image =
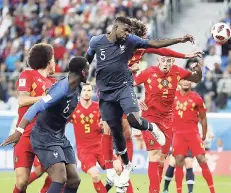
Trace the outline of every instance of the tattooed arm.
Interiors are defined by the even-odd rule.
[[[18,91],[18,101],[19,107],[21,107],[31,105],[35,103],[41,99],[42,97],[43,96],[34,97],[30,96],[30,93],[26,91]]]

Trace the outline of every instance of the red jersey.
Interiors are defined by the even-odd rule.
[[[16,88],[18,92],[22,91],[29,92],[32,97],[42,96],[46,94],[46,90],[51,87],[51,86],[55,81],[55,79],[53,78],[48,77],[48,78],[43,77],[37,70],[33,70],[29,69],[28,70],[24,70],[20,75],[16,83]],[[22,118],[30,106],[25,106],[23,107],[19,107],[18,112],[18,119],[16,127],[19,124]],[[23,135],[28,136],[30,135],[32,128],[36,118],[34,118],[32,122],[26,127],[24,132]]]
[[[136,50],[133,56],[129,61],[129,66],[133,66],[132,65],[139,62],[143,56],[143,55],[147,53],[150,54],[155,54],[163,56],[166,56],[178,58],[184,58],[185,56],[185,54],[179,53],[167,48],[149,48],[145,49],[140,49]]]
[[[180,91],[177,91],[176,94],[174,102],[174,114],[173,129],[174,133],[198,133],[198,120],[199,122],[198,116],[200,112],[206,112],[206,107],[205,107],[203,99],[200,97],[198,93],[191,91],[185,95],[181,95]]]
[[[82,106],[80,102],[78,104],[76,108],[70,118],[70,122],[72,122],[74,127],[75,136],[76,140],[77,148],[83,148],[94,146],[101,143],[102,133],[99,123],[100,119],[100,115],[99,106],[97,102],[92,102],[92,104],[87,109]]]
[[[160,120],[168,118],[172,119],[173,105],[175,94],[178,84],[180,80],[188,77],[191,76],[191,72],[184,69],[175,65],[173,65],[169,72],[165,73],[161,72],[158,66],[151,66],[146,69],[136,76],[135,75],[134,79],[137,85],[144,83],[145,91],[145,102],[148,107],[148,110],[142,112],[143,116],[150,116],[156,118]]]

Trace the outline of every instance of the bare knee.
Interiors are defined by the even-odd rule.
[[[197,155],[196,157],[199,164],[202,163],[208,162],[207,161],[207,160],[205,156],[206,155],[200,154],[202,155]]]
[[[176,163],[176,162],[175,158],[171,155],[169,159],[169,165],[173,167],[175,167]]]
[[[193,159],[194,158],[189,157],[185,158],[185,165],[186,169],[191,168],[193,168]]]
[[[159,150],[150,150],[152,151],[148,151],[148,155],[150,163],[151,162],[159,162],[161,157],[161,151]]]
[[[66,166],[67,172],[67,180],[66,185],[71,188],[78,189],[78,188],[80,184],[81,180],[77,172],[77,168],[75,164],[70,164]]]
[[[92,181],[96,183],[100,181],[100,175],[98,171],[93,171],[95,172],[88,172],[90,175],[92,179]]]
[[[48,171],[49,176],[53,182],[57,182],[63,184],[65,184],[67,181],[67,175],[65,165],[64,163],[59,163],[52,165],[49,169],[48,167],[47,173]]]
[[[184,162],[184,157],[185,159],[184,155],[177,155],[176,157],[175,155],[176,162],[176,166],[182,166],[183,168]]]
[[[17,168],[15,169],[16,175],[16,185],[18,189],[22,191],[26,190],[28,183],[30,174],[30,170],[27,168]]]

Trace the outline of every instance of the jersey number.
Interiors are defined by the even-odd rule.
[[[64,115],[65,114],[69,111],[69,105],[71,104],[69,104],[71,100],[68,100],[67,103],[67,105],[63,111]]]
[[[178,114],[182,119],[183,117],[183,111],[179,110],[178,113]]]
[[[86,124],[84,125],[85,133],[90,133],[90,124]]]
[[[165,97],[166,98],[168,94],[168,89],[165,89],[163,93],[162,97]]]
[[[105,50],[104,49],[100,49],[101,53],[100,54],[100,58],[101,60],[105,60],[106,58],[105,54]]]

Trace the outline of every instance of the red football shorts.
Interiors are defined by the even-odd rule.
[[[181,134],[174,134],[173,137],[173,155],[183,155],[187,156],[188,149],[191,151],[193,156],[196,156],[201,154],[205,154],[205,150],[203,142],[199,134],[197,133],[185,133]]]
[[[152,122],[156,124],[161,130],[165,135],[166,139],[166,142],[164,146],[161,146],[156,140],[152,134],[148,131],[142,131],[143,137],[144,140],[146,145],[146,149],[147,151],[156,150],[161,150],[163,154],[168,154],[169,152],[172,141],[172,134],[171,121],[168,122],[170,123],[164,122],[161,123],[156,121],[157,120],[149,117],[144,117],[150,122]]]
[[[20,139],[16,145],[14,147],[14,169],[19,168],[17,167],[31,168],[33,164],[35,156],[31,145],[30,138],[29,136],[23,136],[23,134],[20,138]]]
[[[104,156],[103,156],[101,144],[98,145],[94,147],[81,148],[77,148],[77,154],[79,161],[80,159],[82,171],[84,171],[86,174],[88,170],[93,167],[96,166],[97,162],[103,170],[104,168],[105,163],[104,158]]]

